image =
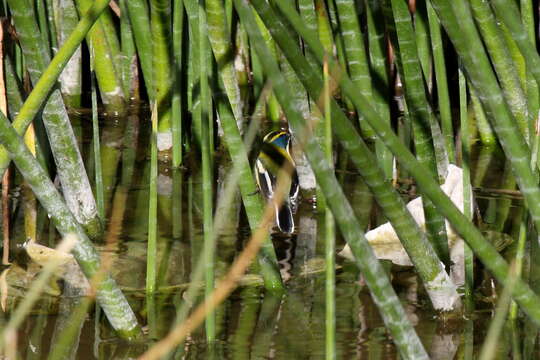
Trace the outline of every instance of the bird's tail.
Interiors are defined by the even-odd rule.
[[[295,228],[293,216],[290,203],[286,202],[281,205],[280,209],[276,207],[276,222],[278,227],[282,233],[287,234],[292,234]]]

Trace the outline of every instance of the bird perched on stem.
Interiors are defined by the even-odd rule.
[[[284,169],[289,176],[288,189],[284,192],[286,195],[282,201],[280,206],[276,206],[276,223],[279,229],[282,233],[289,234],[293,233],[295,228],[293,214],[296,209],[299,186],[295,165],[290,153],[290,146],[291,136],[287,131],[271,131],[264,137],[261,149],[255,164],[255,171],[259,189],[268,200],[273,199],[277,179],[280,169]]]

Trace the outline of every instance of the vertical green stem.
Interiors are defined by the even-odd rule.
[[[52,55],[51,50],[49,34],[49,29],[48,31],[49,25],[47,15],[45,0],[36,0],[35,3],[35,10],[37,14],[37,19],[41,37],[42,41],[50,56]]]
[[[372,99],[372,84],[363,37],[360,28],[355,2],[352,0],[337,0],[336,2],[340,23],[341,30],[346,58],[346,62],[350,75],[352,81],[356,83],[358,87],[366,98]],[[361,109],[357,109],[361,128],[365,136],[372,138],[376,136],[370,126],[362,118],[362,114]]]
[[[241,97],[236,71],[233,61],[233,50],[226,20],[226,15],[224,6],[221,0],[205,0],[208,25],[208,34],[213,52],[218,66],[219,73],[236,120],[240,132],[243,132],[244,123],[243,110],[243,103]]]
[[[307,27],[311,29],[312,31],[317,32],[317,21],[314,2],[313,0],[298,0],[298,4],[299,12]],[[307,60],[312,66],[317,67],[319,66],[317,61],[309,50],[309,46],[306,44],[304,44],[304,50],[305,56]]]
[[[489,146],[496,144],[497,140],[495,133],[491,125],[487,119],[483,108],[477,95],[475,91],[472,87],[469,87],[469,92],[470,96],[476,124],[480,137],[482,144]]]
[[[152,50],[152,35],[150,27],[150,22],[148,4],[146,0],[130,0],[126,2],[128,13],[132,27],[134,39],[137,50],[137,54],[139,58],[143,76],[144,82],[149,99],[154,100],[155,99],[153,83]]]
[[[210,135],[209,123],[210,113],[209,104],[210,98],[208,78],[208,63],[207,58],[209,49],[208,46],[208,37],[206,25],[206,18],[203,0],[199,0],[198,10],[199,18],[199,60],[201,99],[200,109],[201,113],[201,139],[202,167],[203,209],[204,248],[205,278],[205,295],[207,299],[214,290],[214,262],[215,240],[213,234],[213,182],[211,158]],[[205,318],[206,336],[208,342],[213,342],[216,336],[215,321],[215,312],[213,311]]]
[[[121,0],[119,5],[121,10],[120,25],[121,48],[122,56],[121,76],[124,93],[128,101],[139,95],[135,93],[136,85],[134,80],[138,82],[137,56],[136,51],[133,34],[133,28],[128,15],[127,0]]]
[[[95,56],[95,70],[102,101],[109,112],[114,113],[123,113],[125,110],[125,99],[120,68],[120,47],[110,11],[109,9],[105,9],[96,23],[88,32],[87,41],[94,48]],[[92,0],[77,0],[78,9],[80,14],[84,14],[92,7]]]
[[[451,108],[448,87],[444,49],[442,40],[440,24],[430,1],[426,1],[428,18],[435,71],[436,84],[440,118],[442,131],[445,138],[446,149],[450,162],[455,162],[453,123],[452,125]]]
[[[187,98],[188,109],[191,113],[192,117],[192,131],[194,142],[200,146],[201,138],[201,124],[200,101],[200,95],[201,89],[199,81],[200,77],[199,35],[199,17],[197,4],[197,0],[184,0],[184,5],[188,19],[189,25],[189,48],[188,71]]]
[[[183,116],[183,104],[182,100],[183,88],[182,75],[183,77],[182,60],[183,39],[184,13],[184,9],[183,0],[175,0],[173,6],[173,59],[174,85],[172,91],[172,123],[173,155],[172,154],[173,167],[178,168],[182,163],[182,155],[183,124],[182,120]]]
[[[459,76],[459,93],[460,115],[461,136],[462,146],[463,191],[463,208],[464,215],[468,220],[472,220],[471,205],[470,166],[470,140],[467,107],[467,84],[462,70],[458,68]],[[474,255],[470,247],[464,243],[465,283],[465,302],[467,311],[472,312],[474,309],[474,300],[473,296],[474,284],[474,271],[473,267],[474,261]]]
[[[68,107],[80,107],[81,103],[82,81],[82,66],[81,49],[79,45],[59,77],[61,91],[65,102]],[[73,0],[61,0],[57,2],[59,7],[56,12],[56,26],[59,46],[62,46],[66,41],[68,37],[74,30],[78,22],[78,14]]]
[[[95,83],[95,76],[93,66],[93,54],[90,55],[91,69],[91,95],[92,117],[93,141],[93,145],[95,168],[95,182],[96,198],[98,213],[101,221],[105,221],[105,217],[104,190],[103,186],[102,163],[100,140],[99,122],[98,121],[97,95]],[[92,52],[91,47],[89,52]]]
[[[156,288],[157,255],[157,183],[158,171],[157,154],[158,118],[158,108],[155,102],[152,109],[152,127],[150,147],[151,154],[149,186],[148,225],[147,259],[146,287],[146,291],[150,296],[155,292]]]
[[[525,80],[526,84],[526,92],[529,109],[529,130],[532,137],[536,130],[533,126],[536,122],[540,105],[539,85],[532,74],[531,68],[530,70],[528,65],[526,68]],[[534,16],[533,1],[527,0],[520,0],[520,10],[522,22],[531,44],[536,44],[536,26]]]
[[[390,123],[390,117],[389,92],[386,54],[386,41],[383,16],[381,6],[381,0],[365,0],[366,15],[368,30],[368,37],[370,64],[370,69],[372,73],[373,85],[372,83],[373,100],[374,106],[383,121]],[[377,156],[377,160],[387,179],[392,179],[393,158],[391,153],[378,136],[375,141],[375,149]]]
[[[170,149],[172,145],[171,120],[172,63],[171,44],[171,3],[167,0],[151,0],[150,3],[152,46],[152,71],[153,89],[158,110],[159,133],[158,134],[158,149],[161,151]]]
[[[326,291],[326,359],[336,359],[335,322],[336,322],[335,315],[336,310],[335,307],[335,228],[334,221],[332,213],[330,209],[326,208],[324,213],[325,221],[325,249],[326,271],[325,285]],[[324,107],[325,111],[324,122],[324,151],[326,159],[331,165],[333,162],[331,110],[330,103],[330,95],[328,68],[328,64],[324,63]]]

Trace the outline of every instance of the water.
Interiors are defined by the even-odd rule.
[[[86,359],[132,359],[141,354],[158,339],[164,338],[174,322],[176,311],[185,300],[183,296],[202,247],[202,193],[197,159],[188,156],[183,170],[172,170],[165,156],[160,164],[158,183],[158,218],[159,238],[158,249],[160,290],[149,313],[144,292],[145,281],[149,160],[146,152],[149,124],[135,117],[124,120],[103,122],[102,151],[106,190],[107,234],[101,247],[115,260],[111,271],[126,294],[146,333],[144,339],[131,343],[123,341],[112,332],[102,314],[93,306],[81,322],[67,358]],[[208,345],[202,326],[175,350],[174,358],[198,359],[324,359],[324,292],[322,222],[309,199],[304,199],[296,216],[299,231],[291,238],[273,238],[287,290],[283,296],[265,295],[260,277],[250,275],[216,312],[218,341]],[[466,344],[474,338],[474,351],[478,353],[492,316],[497,288],[489,275],[480,269],[476,271],[476,312],[468,319],[459,314],[442,315],[433,311],[423,288],[413,270],[385,264],[391,273],[393,285],[411,321],[432,358],[437,359],[461,358],[467,351]],[[337,358],[390,359],[397,358],[396,350],[364,283],[361,276],[353,264],[338,259],[336,286],[336,324]],[[56,340],[64,336],[65,327],[80,301],[77,297],[59,296],[70,291],[70,286],[57,279],[48,289],[18,332],[17,350],[20,358],[35,359],[46,358]],[[481,227],[514,234],[521,201],[507,194],[486,190],[500,187],[504,163],[500,153],[477,148],[472,178],[474,186],[484,190],[477,192]],[[230,208],[218,210],[227,220],[218,239],[215,276],[222,277],[249,237],[249,229],[238,200]],[[339,173],[357,216],[363,225],[373,227],[384,221],[360,178],[349,168]],[[23,250],[13,249],[18,264],[10,274],[10,305],[17,303],[39,268],[23,256]],[[498,344],[500,357],[505,358],[512,346],[512,336],[527,339],[527,323],[521,324],[517,329],[507,327]],[[225,154],[216,153],[216,198],[221,196],[229,164]],[[40,242],[53,246],[56,235],[49,227],[45,216],[40,216]],[[18,226],[14,239],[24,241],[21,210],[16,219]],[[406,180],[400,185],[405,197],[409,196],[414,188]],[[91,159],[91,143],[87,140],[81,145],[87,158]],[[79,129],[83,136],[89,132],[84,120]],[[342,238],[337,238],[337,249],[343,248]],[[89,173],[93,173],[93,163],[88,160]]]

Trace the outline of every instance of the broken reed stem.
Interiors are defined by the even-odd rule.
[[[191,332],[196,329],[213,310],[226,299],[229,294],[236,288],[238,281],[247,269],[257,254],[266,236],[267,228],[274,218],[274,206],[279,206],[285,193],[285,189],[288,183],[286,170],[281,169],[273,198],[274,200],[266,205],[260,225],[251,237],[245,248],[233,264],[224,278],[220,281],[218,286],[206,299],[186,320],[172,329],[167,336],[155,344],[139,358],[140,360],[158,359],[164,356],[182,341]]]

